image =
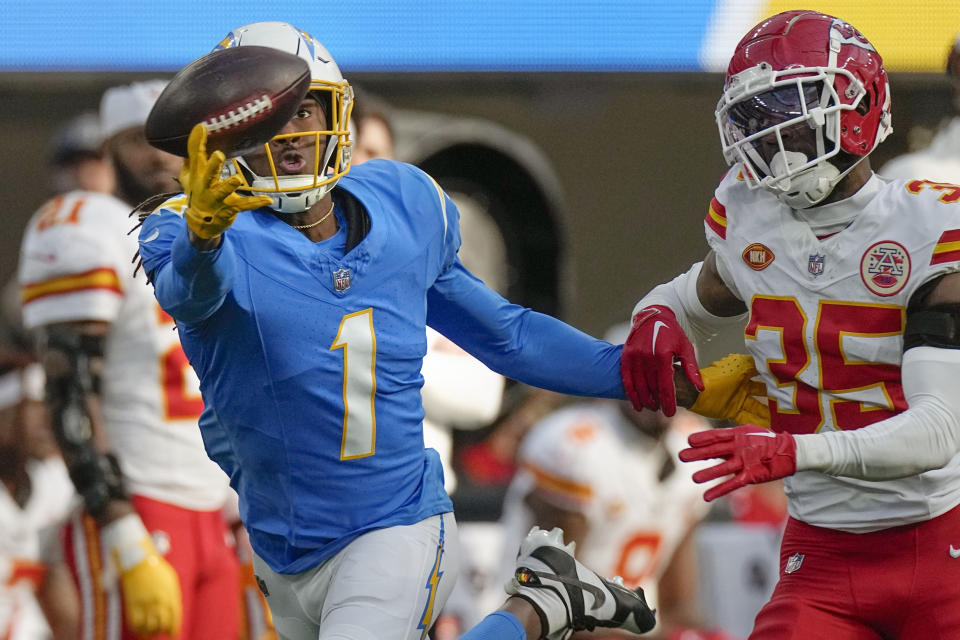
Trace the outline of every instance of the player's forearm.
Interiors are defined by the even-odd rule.
[[[620,370],[621,345],[613,345],[588,335],[550,316],[528,310],[522,321],[522,329],[518,336],[518,343],[523,345],[522,349],[514,352],[506,362],[507,368],[501,372],[507,376],[533,386],[565,394],[621,399],[625,399]]]
[[[79,598],[69,570],[65,563],[58,561],[49,567],[42,584],[37,593],[37,600],[51,629],[53,640],[75,640],[80,617]]]
[[[215,250],[221,246],[222,242],[222,235],[218,235],[211,238],[202,238],[191,230],[187,228],[188,238],[192,246],[199,251],[203,252]]]
[[[88,512],[101,524],[109,522],[131,510],[118,461],[111,455],[102,424],[103,420],[99,410],[99,378],[109,325],[99,322],[52,324],[42,329],[41,350],[46,376],[46,397],[49,410],[51,427],[72,481]]]
[[[470,331],[459,333],[455,331],[448,336],[492,369],[505,376],[533,386],[564,394],[621,399],[625,398],[619,367],[622,346],[610,344],[592,337],[552,317],[513,305],[505,311],[502,326],[488,333]],[[477,324],[475,328],[486,328]]]
[[[171,246],[170,261],[158,269],[153,278],[155,294],[161,307],[174,318],[188,324],[199,322],[209,317],[221,306],[232,286],[235,266],[233,251],[228,242],[221,237],[218,246],[209,250],[199,250],[190,239],[188,230],[184,229],[176,238]]]
[[[508,302],[470,275],[459,265],[435,284],[428,293],[428,323],[495,371],[530,385],[566,394],[624,399],[625,395],[619,371],[620,347],[596,339],[554,318]]]
[[[797,470],[815,470],[831,475],[879,481],[904,477],[943,467],[960,451],[960,398],[956,392],[956,373],[960,368],[960,350],[918,347],[905,352],[902,368],[904,391],[910,408],[891,418],[857,430],[820,433],[796,436],[797,450]]]
[[[703,262],[695,264],[685,273],[678,276],[669,282],[657,286],[642,298],[634,307],[633,316],[644,308],[654,305],[666,306],[673,311],[684,332],[694,345],[699,346],[708,341],[724,327],[738,323],[743,315],[740,308],[727,310],[731,315],[721,316],[709,311],[702,300],[698,286],[704,266]],[[733,297],[718,279],[714,289],[722,289],[729,299]],[[727,303],[723,308],[735,306]]]

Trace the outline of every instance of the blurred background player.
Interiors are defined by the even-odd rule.
[[[711,510],[695,531],[695,541],[698,572],[697,592],[700,611],[709,624],[709,628],[722,630],[734,638],[745,638],[749,635],[754,618],[769,598],[777,581],[779,572],[779,548],[787,518],[786,503],[782,482],[776,481],[759,485],[751,485],[713,502]],[[697,640],[697,636],[691,636],[688,640]]]
[[[353,150],[352,163],[359,164],[375,158],[395,159],[394,131],[391,116],[391,107],[383,98],[360,87],[354,85],[355,98],[354,109],[350,119],[356,128],[356,137]]]
[[[709,509],[691,478],[693,471],[676,459],[689,433],[709,427],[705,419],[683,410],[671,419],[656,411],[635,411],[627,401],[598,400],[573,404],[549,414],[530,429],[521,443],[517,462],[519,469],[507,492],[502,519],[505,552],[500,572],[513,571],[512,551],[532,524],[543,528],[562,527],[566,542],[576,542],[576,558],[605,574],[622,576],[627,587],[642,586],[648,602],[658,611],[657,638],[695,637],[691,628],[704,626],[697,609],[697,566],[692,534]],[[605,339],[618,345],[627,337],[627,325],[611,328]]]
[[[0,639],[9,640],[76,640],[79,615],[78,595],[63,557],[59,534],[75,504],[75,493],[63,461],[47,441],[46,411],[43,402],[44,372],[23,352],[15,350],[0,353]]]
[[[59,127],[53,134],[48,153],[49,174],[50,188],[53,194],[65,193],[76,189],[110,194],[115,190],[115,176],[110,160],[104,155],[103,138],[99,115],[96,111],[88,111],[73,117]]]
[[[100,118],[105,154],[117,175],[115,195],[77,190],[59,195],[42,206],[30,221],[22,243],[19,273],[25,326],[36,333],[47,375],[47,400],[55,433],[74,484],[86,503],[86,513],[73,519],[67,535],[67,556],[83,597],[82,637],[97,640],[153,635],[166,638],[234,640],[238,624],[238,565],[221,512],[229,491],[226,475],[205,455],[197,423],[202,407],[196,378],[181,348],[171,319],[158,308],[142,274],[133,275],[130,260],[136,249],[136,237],[129,235],[131,207],[149,196],[175,188],[181,159],[152,148],[146,141],[142,127],[165,82],[147,81],[107,89],[101,101]]]
[[[898,156],[885,163],[878,173],[886,178],[923,179],[960,185],[960,34],[959,32],[949,51],[946,62],[946,75],[951,82],[953,97],[953,114],[940,127],[927,147],[916,151]]]
[[[48,181],[47,187],[53,196],[77,189],[109,194],[115,190],[115,180],[113,168],[109,159],[105,157],[99,115],[96,111],[87,111],[71,118],[59,126],[53,134],[48,146],[46,174]],[[6,344],[18,344],[25,348],[31,341],[23,328],[20,289],[16,274],[12,274],[0,290],[0,324],[7,335]]]

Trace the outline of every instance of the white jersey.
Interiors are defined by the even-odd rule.
[[[903,154],[892,159],[877,172],[884,178],[923,179],[960,184],[960,115],[950,120],[935,136],[928,147],[915,152]]]
[[[722,179],[705,220],[706,234],[727,285],[750,307],[745,341],[767,386],[773,430],[798,434],[865,427],[906,409],[900,374],[907,303],[922,284],[942,274],[960,270],[960,187],[925,181],[886,180],[874,175],[853,197],[818,209],[835,220],[855,211],[859,212],[846,229],[820,240],[796,214],[763,189],[750,190],[736,166]],[[956,456],[942,469],[896,480],[870,482],[807,471],[785,479],[790,515],[809,524],[854,532],[865,532],[933,518],[960,504],[960,456]]]
[[[519,469],[506,495],[502,520],[504,528],[504,571],[512,572],[519,543],[533,524],[533,516],[523,501],[533,490],[560,509],[582,513],[587,521],[587,535],[576,547],[576,558],[602,575],[620,575],[628,587],[642,586],[652,606],[656,606],[656,585],[677,548],[694,524],[706,514],[707,505],[701,498],[702,490],[691,479],[695,466],[681,464],[676,456],[690,432],[706,428],[704,420],[682,411],[660,443],[640,431],[623,416],[616,401],[599,401],[575,405],[556,411],[534,426],[525,437],[518,454]],[[661,480],[664,465],[672,466],[672,471]]]
[[[61,458],[54,457],[41,461],[33,460],[28,463],[27,470],[31,484],[31,494],[23,508],[13,500],[4,484],[0,482],[0,638],[12,640],[39,640],[49,637],[49,628],[34,596],[43,579],[46,563],[58,553],[56,532],[65,521],[72,507],[75,493]]]
[[[421,392],[424,411],[423,432],[425,446],[434,449],[439,453],[444,471],[445,490],[452,495],[458,485],[452,462],[453,429],[476,429],[489,425],[499,414],[502,402],[505,379],[435,330],[427,326],[427,349],[421,369],[424,382]]]
[[[136,235],[127,235],[132,225],[129,206],[112,196],[89,192],[75,191],[47,202],[31,219],[22,243],[19,270],[25,325],[29,328],[66,321],[95,320],[112,323],[106,344],[105,369],[102,374],[101,405],[111,446],[118,457],[130,492],[189,509],[215,510],[225,502],[229,479],[204,452],[197,420],[202,409],[198,380],[183,352],[171,318],[160,310],[141,270],[134,278],[131,261],[138,247]]]

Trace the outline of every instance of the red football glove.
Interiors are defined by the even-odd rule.
[[[665,306],[655,305],[643,309],[634,316],[632,329],[624,345],[620,363],[622,381],[626,394],[636,410],[648,409],[661,411],[667,416],[673,416],[676,410],[676,393],[673,378],[675,372],[673,362],[677,359],[688,379],[701,391],[704,387],[700,374],[693,346],[679,325],[673,312]]]
[[[755,425],[745,425],[727,429],[715,429],[691,434],[688,439],[690,447],[679,452],[681,461],[687,462],[719,458],[725,461],[694,473],[693,480],[700,484],[732,473],[732,477],[706,491],[703,498],[709,502],[747,484],[759,484],[791,475],[796,472],[796,442],[792,435],[785,433],[776,433]]]

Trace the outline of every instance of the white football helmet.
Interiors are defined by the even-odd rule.
[[[287,138],[313,135],[316,141],[318,161],[311,174],[279,175],[274,158],[270,151],[270,142],[265,145],[272,175],[263,176],[256,174],[242,157],[233,158],[225,166],[225,173],[240,173],[246,183],[240,188],[255,194],[264,194],[273,197],[271,208],[280,213],[298,213],[308,209],[330,191],[341,177],[350,170],[352,144],[350,130],[350,117],[353,106],[353,90],[343,77],[334,59],[322,44],[307,33],[284,22],[272,21],[255,23],[233,29],[213,50],[239,46],[266,46],[296,55],[307,61],[311,70],[310,94],[319,101],[327,116],[328,129],[276,135],[271,142]]]

